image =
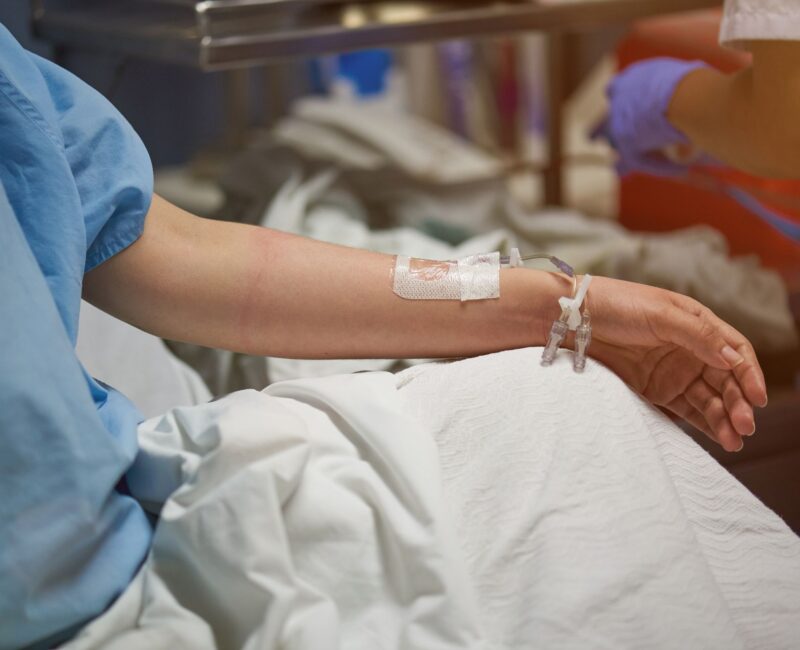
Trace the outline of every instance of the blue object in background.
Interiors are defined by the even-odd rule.
[[[774,211],[767,207],[757,199],[743,189],[731,185],[725,188],[725,193],[736,201],[746,209],[757,216],[766,223],[786,237],[800,244],[800,224]]]
[[[385,93],[388,85],[388,75],[393,63],[393,58],[390,50],[375,49],[343,54],[338,57],[338,76],[351,82],[356,95],[363,98],[375,97]]]
[[[456,133],[465,138],[469,137],[469,127],[468,104],[473,72],[473,48],[471,43],[461,40],[447,41],[438,46],[442,65],[450,127]]]

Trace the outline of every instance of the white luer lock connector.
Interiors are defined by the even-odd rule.
[[[456,261],[440,261],[416,259],[405,256],[397,256],[393,275],[393,291],[400,297],[411,300],[449,300],[472,301],[500,298],[500,253],[496,252],[469,256]]]
[[[543,351],[541,362],[542,366],[550,366],[554,361],[558,350],[566,336],[568,331],[576,331],[576,350],[573,362],[575,372],[583,372],[586,364],[586,355],[591,339],[591,327],[588,310],[582,314],[581,310],[593,277],[587,274],[583,278],[573,298],[563,297],[559,299],[561,314],[559,318],[553,322],[546,345]]]

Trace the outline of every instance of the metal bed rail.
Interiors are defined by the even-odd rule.
[[[544,174],[545,202],[554,205],[563,203],[562,162],[562,107],[566,97],[567,35],[623,25],[647,16],[720,6],[720,0],[256,0],[32,0],[34,33],[62,49],[92,50],[191,66],[206,71],[244,69],[278,61],[376,47],[392,47],[459,38],[479,38],[539,31],[548,35],[548,160]],[[231,87],[245,93],[246,83],[236,83],[235,72]],[[245,102],[240,98],[231,105],[242,106]]]

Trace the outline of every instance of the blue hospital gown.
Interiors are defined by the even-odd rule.
[[[136,456],[139,412],[123,395],[91,379],[81,367],[74,353],[83,275],[139,238],[152,195],[152,168],[146,150],[130,126],[105,99],[68,72],[28,52],[0,24],[0,649],[59,641],[109,606],[127,585],[148,553],[152,532],[142,508],[118,486]]]

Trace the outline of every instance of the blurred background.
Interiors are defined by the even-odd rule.
[[[748,54],[719,47],[720,3],[708,0],[539,0],[410,2],[314,0],[3,0],[0,19],[27,48],[62,65],[103,93],[130,121],[148,147],[156,172],[156,192],[197,215],[264,225],[344,244],[435,258],[518,246],[524,251],[547,251],[571,262],[578,270],[661,286],[696,297],[747,335],[755,344],[770,384],[770,405],[757,416],[758,434],[740,455],[725,456],[692,434],[763,500],[800,531],[800,245],[784,224],[800,225],[800,182],[766,180],[728,169],[698,170],[676,180],[635,174],[621,181],[615,172],[613,150],[589,135],[606,114],[605,89],[615,72],[636,61],[657,56],[703,60],[728,73],[748,65]],[[284,379],[369,369],[396,369],[417,361],[310,362],[255,358],[167,341],[170,350],[197,372],[213,395]],[[145,357],[125,354],[118,345],[114,355],[83,361],[95,375],[121,388],[140,405],[164,406],[141,379]],[[113,343],[108,319],[86,306],[79,347],[89,356],[100,339]],[[135,372],[138,381],[116,376],[121,365]],[[141,335],[114,329],[120,337]]]

